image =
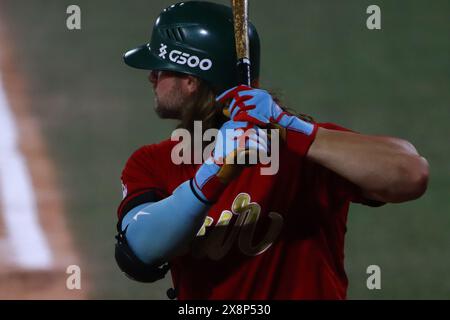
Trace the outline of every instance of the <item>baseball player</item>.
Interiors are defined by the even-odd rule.
[[[258,88],[260,57],[259,37],[254,26],[249,23],[252,87],[237,86],[236,58],[231,8],[208,2],[190,1],[173,5],[163,10],[155,22],[150,43],[127,52],[124,56],[125,63],[132,67],[150,70],[149,80],[154,89],[156,111],[162,119],[179,119],[181,128],[194,131],[194,121],[202,121],[203,129],[217,128],[224,138],[220,144],[218,139],[210,158],[199,164],[174,164],[171,152],[178,142],[168,139],[156,144],[146,145],[134,152],[128,160],[122,173],[123,199],[118,209],[118,231],[115,257],[121,270],[136,281],[151,282],[163,278],[170,268],[177,299],[345,299],[348,282],[344,268],[344,242],[347,214],[351,202],[372,206],[409,201],[420,197],[427,188],[428,164],[411,143],[397,138],[356,133],[335,124],[310,121],[287,112],[264,90]],[[262,164],[241,165],[229,160],[251,151],[268,152],[269,142],[250,136],[243,145],[236,142],[247,129],[275,127],[280,131],[279,170],[275,175],[261,175]],[[227,119],[222,112],[224,105],[229,106]]]

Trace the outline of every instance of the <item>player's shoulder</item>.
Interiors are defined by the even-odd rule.
[[[146,159],[156,157],[163,157],[170,154],[173,147],[177,142],[170,139],[167,139],[157,143],[145,145],[140,147],[131,154],[129,160],[140,159]]]
[[[133,152],[126,162],[125,166],[123,170],[123,174],[134,171],[140,171],[145,172],[149,170],[153,170],[156,168],[163,169],[162,166],[167,166],[170,162],[171,151],[176,142],[177,141],[171,141],[169,138],[158,143],[151,144],[142,146]]]

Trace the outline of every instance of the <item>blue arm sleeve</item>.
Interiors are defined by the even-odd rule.
[[[190,186],[190,182],[186,181],[177,188],[170,197],[157,202],[143,204],[134,208],[127,213],[122,221],[122,230],[126,230],[126,237],[128,244],[138,258],[143,262],[149,264],[160,264],[168,261],[188,243],[192,240],[202,225],[209,206],[199,200],[194,194]]]

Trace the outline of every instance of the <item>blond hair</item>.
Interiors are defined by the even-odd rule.
[[[184,106],[182,112],[181,121],[178,126],[178,128],[183,128],[188,130],[193,134],[194,121],[202,121],[202,128],[203,132],[211,128],[220,128],[228,119],[223,113],[223,105],[217,102],[216,101],[216,95],[210,86],[205,81],[198,79],[199,82],[198,89],[188,105]]]

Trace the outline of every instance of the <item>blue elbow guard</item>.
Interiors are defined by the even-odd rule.
[[[159,265],[166,262],[182,249],[193,238],[200,228],[204,220],[208,206],[197,198],[192,191],[189,181],[186,181],[177,188],[170,197],[154,203],[141,205],[130,211],[124,218],[122,224],[122,230],[126,230],[126,239],[129,246],[139,260],[146,264]]]

